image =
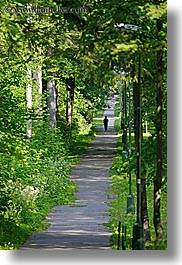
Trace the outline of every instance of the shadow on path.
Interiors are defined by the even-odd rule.
[[[117,136],[114,130],[114,111],[115,101],[113,98],[110,102],[111,108],[105,110],[104,115],[109,117],[109,124],[108,131],[104,132],[103,127],[98,127],[96,130],[97,135],[90,145],[85,154],[81,156],[79,163],[72,168],[71,176],[71,180],[75,182],[78,187],[78,190],[75,194],[76,201],[73,205],[59,206],[54,207],[48,215],[46,219],[50,224],[50,225],[47,231],[38,233],[33,233],[20,249],[41,249],[62,250],[85,249],[110,249],[109,239],[111,234],[107,227],[104,225],[109,221],[108,210],[109,208],[107,204],[108,200],[106,194],[107,190],[110,185],[109,178],[109,170],[112,165],[112,160],[116,152],[117,144]]]

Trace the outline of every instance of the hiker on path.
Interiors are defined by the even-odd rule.
[[[104,123],[104,127],[105,131],[107,131],[108,125],[108,121],[109,121],[106,115],[103,121]]]

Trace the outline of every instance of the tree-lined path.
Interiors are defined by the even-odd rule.
[[[1,1],[0,39],[0,170],[0,250],[19,249],[34,231],[40,231],[41,220],[46,219],[51,223],[47,231],[32,235],[23,248],[67,249],[78,248],[108,248],[110,233],[103,224],[108,222],[106,192],[109,185],[109,169],[112,164],[111,174],[112,190],[115,200],[110,205],[110,215],[109,226],[112,232],[112,248],[116,249],[117,229],[119,219],[127,225],[127,250],[135,249],[135,244],[131,244],[133,236],[133,226],[135,222],[143,224],[140,235],[144,234],[144,249],[167,249],[167,182],[169,178],[167,168],[167,13],[167,1],[118,1],[58,1],[50,0],[34,1],[30,4],[26,1],[19,0],[13,1]],[[115,125],[119,137],[118,146],[119,152],[112,163],[112,159],[115,152],[117,136],[113,129],[114,117],[114,100],[109,102],[110,107],[105,106],[107,100],[115,91],[118,96],[115,112],[121,119]],[[133,194],[136,205],[136,216],[126,215],[126,205],[130,179],[132,179]],[[97,135],[90,145],[94,133],[90,129],[94,112],[107,107],[97,129]],[[79,164],[73,166],[70,180],[70,167],[83,152]],[[72,205],[76,182],[78,187],[75,204]],[[107,117],[105,121],[105,131],[103,124],[104,115],[109,118],[109,126],[107,131]],[[90,144],[88,150],[84,149]]]
[[[58,249],[62,250],[83,249],[110,249],[109,239],[111,234],[107,227],[104,225],[109,221],[108,210],[108,205],[107,190],[110,184],[109,179],[109,170],[112,164],[112,159],[116,152],[117,142],[117,136],[114,130],[114,117],[115,97],[108,101],[110,108],[106,108],[103,115],[108,117],[109,121],[108,131],[106,133],[102,126],[96,128],[97,135],[96,136],[90,145],[87,151],[80,159],[79,163],[73,167],[71,174],[71,179],[77,184],[78,188],[77,192],[75,194],[75,203],[71,205],[59,206],[54,207],[48,215],[46,219],[50,225],[46,232],[33,233],[21,248],[22,249],[47,249],[54,250]]]

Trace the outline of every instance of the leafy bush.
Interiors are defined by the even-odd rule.
[[[63,144],[60,137],[58,138],[57,132],[45,131],[43,135],[44,141],[39,141],[39,133],[30,141],[15,137],[10,134],[8,138],[5,134],[0,138],[3,143],[3,147],[0,154],[0,168],[1,166],[0,184],[0,248],[7,249],[16,248],[23,243],[23,242],[32,231],[39,228],[42,220],[53,205],[61,204],[59,205],[66,204],[73,200],[72,196],[75,190],[75,184],[72,183],[69,178],[70,168],[70,161],[65,159]]]

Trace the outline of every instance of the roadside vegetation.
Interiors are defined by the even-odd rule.
[[[142,116],[150,129],[150,135],[143,139],[144,165],[143,170],[149,187],[154,183],[157,198],[155,206],[155,228],[156,238],[160,240],[161,236],[161,227],[160,210],[164,205],[160,205],[160,190],[166,191],[166,171],[167,99],[167,41],[167,6],[166,0],[138,1],[122,1],[118,0],[104,1],[74,1],[35,0],[31,1],[19,0],[0,1],[1,18],[0,23],[0,170],[0,249],[17,249],[32,231],[41,229],[41,223],[51,207],[58,204],[67,204],[74,200],[73,195],[76,188],[69,178],[71,167],[85,150],[94,136],[91,126],[101,125],[101,119],[93,119],[98,111],[103,109],[107,100],[113,92],[117,91],[120,98],[120,108],[124,101],[128,105],[133,104],[132,121],[135,126],[136,119],[137,89],[139,83],[142,87],[142,97],[143,111]],[[120,165],[120,158],[116,158],[111,173],[120,177],[113,177],[114,181],[121,181],[128,169],[128,163]],[[133,176],[135,169],[135,162],[131,166]],[[134,149],[130,160],[134,161]],[[57,12],[58,8],[63,8],[61,12]],[[123,89],[125,83],[125,92]]]
[[[111,243],[113,249],[118,249],[118,227],[119,221],[126,226],[126,250],[132,250],[133,226],[136,222],[137,201],[136,180],[135,167],[136,169],[136,159],[135,148],[131,148],[132,152],[129,161],[122,162],[122,149],[123,151],[122,133],[120,125],[120,120],[121,120],[119,108],[119,102],[117,102],[115,111],[115,115],[117,118],[115,122],[115,128],[118,134],[118,142],[117,153],[113,160],[113,164],[110,170],[110,176],[112,187],[108,192],[108,198],[115,198],[109,203],[110,207],[110,220],[108,226],[112,230]],[[149,250],[167,250],[167,186],[166,177],[164,173],[161,195],[161,220],[163,232],[160,241],[156,242],[154,223],[153,225],[154,199],[154,192],[153,175],[155,171],[155,149],[151,145],[152,135],[148,133],[147,136],[143,136],[142,146],[143,166],[146,170],[142,170],[143,175],[142,176],[146,178],[147,199],[148,213],[149,225],[151,240],[145,240],[144,249]],[[127,198],[129,194],[129,174],[131,171],[131,175],[132,183],[131,181],[132,194],[134,198],[134,207],[135,211],[134,214],[127,214]],[[131,146],[134,146],[134,133],[132,133],[131,142]],[[119,248],[122,249],[122,244],[121,242]],[[121,238],[122,236],[122,230],[121,232]],[[150,147],[150,152],[148,150]]]

